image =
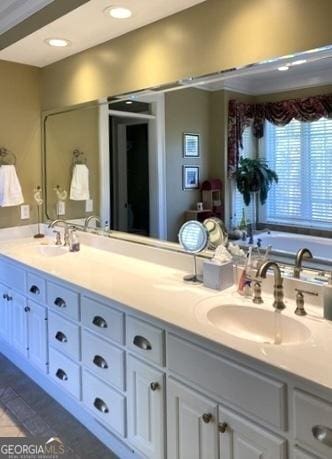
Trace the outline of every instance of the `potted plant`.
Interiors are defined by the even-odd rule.
[[[238,191],[243,195],[243,199],[246,206],[249,206],[252,197],[252,193],[256,193],[259,194],[260,203],[264,205],[267,199],[268,193],[273,183],[274,182],[278,183],[278,177],[275,171],[271,170],[265,160],[261,159],[254,159],[241,157],[237,168],[234,174]]]

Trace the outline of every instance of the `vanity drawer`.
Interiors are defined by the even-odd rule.
[[[210,394],[222,401],[227,401],[240,410],[244,411],[284,431],[286,427],[286,388],[285,384],[262,375],[212,353],[169,333],[167,352],[169,370],[202,387],[205,394]]]
[[[316,452],[321,454],[325,457],[332,457],[332,404],[298,390],[294,390],[293,400],[294,414],[294,433],[296,442],[304,446],[311,448]],[[323,437],[325,433],[325,440],[321,441],[316,438],[320,433]]]
[[[50,311],[49,314],[48,326],[49,332],[49,344],[60,351],[65,353],[70,356],[75,360],[80,360],[80,347],[79,330],[79,326],[56,314]]]
[[[47,302],[49,306],[53,308],[58,312],[63,314],[75,320],[79,320],[79,295],[78,293],[67,288],[51,282],[48,282],[47,287]]]
[[[25,271],[4,260],[0,260],[0,281],[4,283],[5,285],[14,289],[24,294],[26,290],[26,280]]]
[[[125,397],[114,390],[109,386],[85,370],[83,373],[83,401],[86,406],[104,423],[124,437],[125,435]]]
[[[133,317],[129,316],[127,318],[127,347],[144,358],[149,360],[159,365],[164,365],[164,334],[163,330]]]
[[[79,365],[75,363],[65,356],[54,349],[50,347],[49,352],[49,373],[52,378],[62,387],[69,392],[76,398],[80,399],[80,369]]]
[[[124,342],[124,314],[110,307],[100,303],[87,297],[82,297],[82,322],[84,325],[100,335],[104,337],[112,340],[121,344]]]
[[[37,275],[36,275],[29,272],[27,274],[27,295],[32,299],[40,303],[45,304],[46,300],[46,282],[44,279]]]
[[[82,330],[82,363],[85,365],[98,376],[121,390],[125,389],[124,388],[124,351],[99,338],[95,336],[87,330]]]

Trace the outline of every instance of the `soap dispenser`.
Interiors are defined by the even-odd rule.
[[[73,229],[71,233],[69,250],[71,251],[69,252],[79,252],[80,250],[80,244],[79,239],[77,234],[76,229]]]

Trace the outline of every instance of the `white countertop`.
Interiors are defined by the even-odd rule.
[[[283,314],[301,322],[310,329],[311,335],[307,341],[301,344],[275,345],[258,343],[239,338],[219,330],[206,320],[205,313],[210,307],[226,304],[237,304],[272,310],[272,298],[264,295],[265,302],[262,306],[253,305],[252,301],[242,297],[232,288],[219,292],[202,287],[185,284],[182,279],[185,273],[179,270],[131,257],[109,252],[81,244],[81,251],[77,253],[69,253],[56,257],[48,257],[41,255],[37,247],[40,243],[29,238],[0,242],[0,254],[38,270],[128,306],[136,310],[237,351],[326,387],[332,389],[332,361],[331,357],[332,341],[332,323],[322,319],[322,310],[317,307],[305,307],[309,313],[306,317],[298,317],[294,315],[294,302],[285,300],[287,307]]]

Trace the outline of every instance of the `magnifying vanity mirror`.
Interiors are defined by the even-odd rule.
[[[206,226],[199,222],[195,221],[188,221],[181,226],[179,233],[179,240],[180,244],[187,253],[193,254],[194,262],[194,274],[187,275],[184,277],[184,281],[194,283],[202,283],[202,279],[198,276],[197,272],[197,268],[196,255],[197,254],[205,250],[208,245],[209,241],[209,234]]]
[[[280,102],[282,106],[301,104],[315,105],[315,101],[332,99],[332,49],[326,48],[296,56],[277,59],[236,70],[180,81],[169,85],[128,94],[109,97],[104,100],[49,113],[44,118],[44,134],[45,204],[48,219],[61,218],[83,229],[88,217],[95,216],[90,222],[91,227],[99,220],[103,234],[179,250],[178,241],[179,228],[190,220],[190,225],[182,227],[181,234],[187,236],[199,228],[199,242],[203,244],[203,234],[208,233],[210,250],[228,242],[227,229],[241,228],[245,246],[249,239],[248,228],[258,228],[253,238],[254,245],[272,245],[273,254],[276,241],[283,246],[277,253],[292,263],[298,248],[292,245],[294,241],[302,247],[308,247],[310,240],[305,234],[331,235],[332,205],[330,194],[322,197],[324,190],[332,188],[331,174],[320,175],[316,182],[324,184],[317,195],[309,197],[310,207],[304,203],[305,194],[294,194],[292,190],[301,190],[308,179],[301,176],[306,169],[301,152],[305,146],[303,129],[311,129],[312,148],[317,150],[317,171],[328,169],[319,142],[322,132],[332,131],[332,112],[307,123],[295,117],[287,124],[277,125],[265,118],[263,114]],[[238,165],[239,157],[263,161],[278,175],[278,183],[272,183],[266,188],[267,200],[260,200],[260,191],[247,191],[251,198],[249,204],[238,190],[232,173]],[[325,245],[324,249],[312,248],[314,259],[332,261],[332,245]],[[240,115],[253,110],[261,114],[260,120],[251,115],[247,117],[239,132],[235,128]],[[295,231],[304,236],[288,237],[286,243],[283,238]],[[285,63],[289,71],[281,72],[277,69]],[[266,232],[266,228],[274,230],[272,240]],[[59,199],[59,190],[64,191],[65,199]],[[75,159],[74,151],[83,153]],[[289,144],[290,134],[296,140]],[[289,167],[293,170],[292,177],[288,173]],[[301,65],[294,64],[301,59]]]

